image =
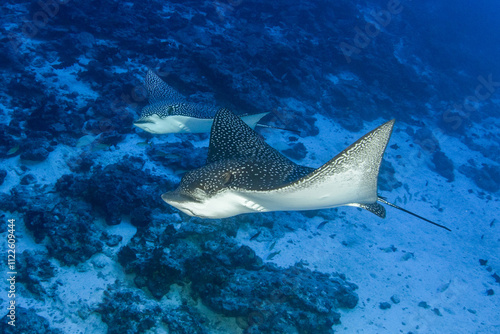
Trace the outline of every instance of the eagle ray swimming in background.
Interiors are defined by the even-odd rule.
[[[201,133],[210,132],[214,117],[218,109],[214,106],[187,102],[182,95],[163,81],[153,71],[148,70],[145,80],[145,85],[148,92],[149,104],[142,109],[140,118],[134,122],[134,125],[148,132],[155,134],[178,133]],[[253,129],[261,119],[268,114],[268,112],[241,116],[242,120]]]
[[[360,207],[385,219],[385,209],[378,201],[401,210],[440,227],[449,229],[388,202],[377,194],[377,182],[380,165],[394,125],[394,120],[389,121],[364,136],[319,168],[315,169],[296,164],[271,147],[240,119],[227,109],[220,109],[215,116],[211,131],[207,165],[184,174],[178,189],[162,194],[164,201],[189,215],[204,218],[225,218],[244,213],[259,212],[308,210],[330,208],[346,205]]]

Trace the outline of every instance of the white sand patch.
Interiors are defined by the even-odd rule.
[[[75,149],[65,145],[59,145],[55,147],[54,151],[50,152],[49,156],[46,160],[39,162],[36,161],[22,160],[19,155],[8,159],[4,159],[2,168],[7,171],[7,175],[2,185],[0,185],[0,191],[7,193],[14,187],[19,184],[21,178],[25,175],[31,173],[36,177],[37,184],[50,186],[56,183],[56,182],[62,175],[71,173],[67,163]],[[20,166],[25,165],[30,170],[23,172]]]

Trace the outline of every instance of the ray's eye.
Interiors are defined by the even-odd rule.
[[[227,172],[222,175],[222,184],[226,186],[230,184],[234,181],[234,176],[231,172]]]
[[[167,113],[168,115],[172,115],[174,111],[174,110],[173,106],[169,106],[168,108],[167,106]]]

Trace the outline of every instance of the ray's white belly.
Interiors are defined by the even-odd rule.
[[[269,211],[266,207],[243,196],[239,193],[231,191],[227,191],[209,198],[202,202],[196,202],[170,203],[179,209],[189,215],[196,216],[202,218],[209,218],[214,219],[225,218],[245,213],[260,212],[265,212]]]
[[[213,119],[203,119],[185,116],[176,115],[174,116],[168,116],[164,118],[158,118],[155,122],[154,127],[155,133],[161,134],[168,133],[205,133],[210,132],[211,127],[213,123]]]
[[[151,122],[147,123],[135,124],[139,127],[148,132],[155,134],[180,133],[210,133],[213,122],[213,119],[209,118],[199,118],[180,115],[167,116],[162,118],[155,114],[151,115],[146,118]],[[262,114],[251,115],[242,117],[242,120],[246,123],[253,129],[261,118],[268,113],[260,113]]]

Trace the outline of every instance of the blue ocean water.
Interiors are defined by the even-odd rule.
[[[499,333],[500,235],[499,197],[500,185],[500,5],[495,1],[328,1],[197,0],[171,1],[90,1],[82,3],[69,0],[5,1],[0,5],[1,25],[0,213],[3,250],[0,329],[8,333]],[[373,129],[392,119],[397,119],[380,168],[377,193],[397,205],[449,228],[448,232],[388,206],[386,219],[355,207],[243,214],[221,219],[194,218],[162,201],[161,194],[176,189],[185,174],[206,164],[211,133],[152,133],[133,125],[154,102],[145,77],[149,70],[175,92],[177,104],[230,108],[237,116],[268,112],[255,129],[258,137],[296,164],[317,169]],[[170,101],[160,106],[171,111]]]

